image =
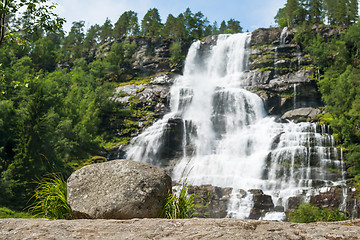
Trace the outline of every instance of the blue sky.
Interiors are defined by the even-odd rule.
[[[161,16],[162,22],[165,22],[167,17],[170,13],[176,16],[180,13],[184,12],[187,7],[191,9],[193,13],[200,11],[208,18],[211,24],[216,20],[219,26],[222,20],[228,20],[233,18],[239,21],[245,32],[247,30],[252,31],[260,27],[268,27],[274,24],[274,18],[278,9],[284,6],[286,0],[195,0],[53,0],[58,6],[55,12],[68,21],[64,26],[65,31],[69,31],[72,22],[77,21],[84,20],[86,27],[96,24],[102,25],[108,16],[113,24],[117,21],[121,14],[125,11],[131,10],[137,12],[140,21],[149,9],[154,7],[158,9]]]

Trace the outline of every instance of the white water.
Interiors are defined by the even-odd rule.
[[[283,206],[286,210],[289,197],[300,195],[307,199],[319,188],[344,184],[344,179],[330,174],[326,169],[331,168],[343,169],[343,164],[336,148],[332,137],[324,132],[317,132],[318,125],[310,123],[276,123],[273,118],[266,116],[262,100],[255,94],[243,89],[243,73],[247,70],[248,52],[248,45],[251,34],[246,33],[233,35],[220,35],[217,40],[217,44],[209,50],[204,49],[204,44],[196,41],[189,50],[185,66],[184,74],[177,79],[171,90],[171,112],[146,130],[140,135],[132,140],[132,146],[127,153],[128,159],[147,162],[157,165],[161,165],[159,158],[161,150],[166,144],[163,139],[168,127],[168,121],[172,119],[181,119],[183,124],[182,153],[178,158],[173,171],[173,179],[178,181],[185,177],[191,185],[210,184],[216,186],[233,188],[228,209],[228,217],[239,218],[247,218],[253,205],[251,194],[247,191],[251,189],[262,189],[264,193],[272,196],[275,206]],[[274,213],[264,218],[269,218],[284,217],[282,213]],[[239,194],[240,189],[244,189],[246,194]]]
[[[281,47],[283,45],[285,45],[286,38],[286,34],[288,29],[287,27],[284,27],[281,33],[280,38],[280,43]]]

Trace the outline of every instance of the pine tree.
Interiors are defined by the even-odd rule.
[[[162,25],[159,12],[158,13],[158,9],[154,8],[152,9],[151,9],[147,12],[142,21],[142,34],[143,36],[152,37],[159,37],[162,27]]]

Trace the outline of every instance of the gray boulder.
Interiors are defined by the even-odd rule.
[[[171,189],[171,178],[162,170],[154,166],[144,163],[127,160],[115,160],[107,162],[96,164],[86,166],[74,172],[68,179],[67,194],[69,204],[76,219],[77,218],[108,219],[154,218],[158,216],[164,200]]]
[[[295,122],[313,121],[317,120],[317,116],[321,114],[322,112],[320,109],[308,107],[306,108],[300,108],[286,112],[281,118],[283,120],[292,120]]]

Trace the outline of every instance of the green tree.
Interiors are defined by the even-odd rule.
[[[83,52],[83,43],[85,35],[84,32],[84,27],[85,23],[84,21],[80,21],[78,22],[73,22],[72,25],[71,29],[68,35],[64,40],[63,42],[63,46],[62,50],[64,54],[65,59],[69,59],[73,58],[73,59],[81,57],[81,56]]]
[[[232,19],[230,19],[227,23],[227,27],[225,31],[227,33],[232,34],[237,33],[241,33],[242,31],[242,27],[240,26],[240,22],[236,20]]]
[[[107,42],[109,42],[113,40],[113,26],[110,19],[107,18],[103,25],[100,28],[100,43],[103,44]]]
[[[158,9],[154,8],[152,8],[147,12],[142,21],[141,28],[142,26],[142,35],[148,37],[159,37],[161,32],[162,26],[162,25]]]
[[[84,47],[86,51],[90,51],[95,49],[98,43],[100,43],[100,35],[101,29],[99,25],[97,24],[93,25],[87,30],[86,36],[84,40]]]
[[[308,16],[308,21],[313,24],[318,24],[322,23],[323,17],[323,10],[322,1],[320,0],[307,0],[309,1],[308,6],[309,7],[308,12],[309,18]]]
[[[4,39],[7,39],[15,37],[15,33],[23,31],[34,32],[38,29],[43,29],[46,31],[54,31],[61,28],[65,20],[54,13],[53,14],[53,9],[57,6],[54,4],[48,4],[48,0],[23,0],[19,1],[11,0],[0,0],[0,45],[3,43]],[[9,16],[19,14],[21,9],[25,8],[25,11],[21,15],[22,18],[26,19],[29,24],[23,27],[10,24],[12,22],[7,21]]]
[[[138,22],[137,13],[136,13],[132,11],[127,11],[122,14],[116,23],[114,29],[114,33],[115,39],[120,39],[123,37],[130,36],[134,36],[138,35],[139,31],[139,27]]]
[[[219,32],[221,34],[222,34],[226,33],[227,27],[226,22],[223,20],[220,25]]]
[[[181,14],[176,18],[171,14],[169,14],[166,22],[162,31],[162,36],[165,38],[169,38],[177,40],[184,39],[186,34],[185,23],[184,19],[183,14]]]

